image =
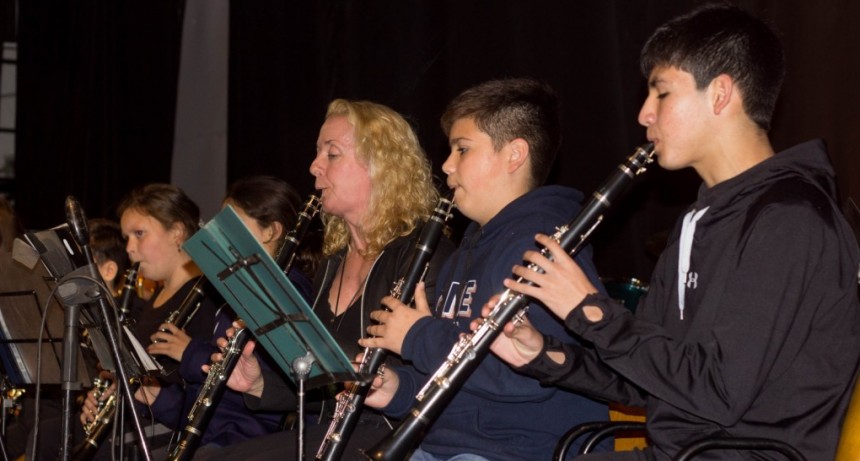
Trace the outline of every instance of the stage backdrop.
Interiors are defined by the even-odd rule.
[[[300,2],[263,0],[231,3],[229,10],[229,81],[227,99],[227,181],[259,172],[283,177],[304,194],[311,193],[313,181],[307,170],[315,151],[315,142],[327,102],[336,97],[375,100],[402,112],[413,123],[442,183],[441,166],[448,147],[437,121],[447,101],[466,87],[491,78],[527,76],[547,80],[562,97],[565,140],[551,182],[570,185],[590,194],[625,156],[644,141],[644,130],[635,121],[646,87],[638,68],[638,53],[646,37],[663,21],[702,2],[691,0],[594,0],[590,1],[506,0],[335,0]],[[41,228],[61,223],[65,195],[78,195],[90,216],[111,216],[119,198],[133,187],[147,182],[170,181],[173,150],[185,3],[178,0],[83,3],[20,2],[18,128],[16,205],[28,228]],[[790,68],[771,137],[778,150],[813,137],[823,137],[829,144],[844,197],[860,198],[860,173],[855,146],[860,142],[860,88],[850,79],[860,71],[860,33],[852,21],[860,16],[860,3],[849,0],[746,0],[738,2],[776,24],[783,36]],[[595,242],[598,266],[606,277],[648,277],[666,234],[683,208],[693,199],[698,182],[693,172],[667,172],[655,168],[602,228]],[[182,173],[205,183],[208,164]]]

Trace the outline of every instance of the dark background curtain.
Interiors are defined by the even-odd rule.
[[[530,0],[406,1],[334,0],[299,2],[263,0],[231,2],[228,180],[259,173],[280,175],[304,194],[312,192],[313,181],[307,170],[327,102],[336,97],[374,100],[400,111],[413,123],[442,184],[441,166],[448,149],[437,120],[448,100],[467,87],[493,77],[528,76],[546,80],[562,97],[565,141],[550,181],[591,193],[626,155],[644,141],[644,130],[635,121],[647,87],[638,69],[638,53],[645,39],[659,23],[702,2],[691,0]],[[139,184],[169,181],[183,4],[182,0],[154,2],[20,2],[16,187],[14,194],[17,209],[28,228],[43,228],[62,223],[64,196],[76,194],[90,216],[114,216],[113,210],[121,196]],[[860,170],[853,146],[858,145],[858,87],[850,77],[860,72],[856,21],[860,16],[860,3],[852,1],[750,0],[736,2],[773,22],[782,33],[790,68],[771,137],[777,150],[817,136],[827,139],[844,198],[860,199]],[[618,205],[595,239],[597,262],[604,277],[648,277],[666,234],[682,209],[693,200],[699,182],[693,171],[667,172],[654,167],[623,204]]]

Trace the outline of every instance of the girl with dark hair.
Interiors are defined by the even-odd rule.
[[[155,378],[146,378],[135,394],[135,399],[142,405],[140,414],[148,415],[171,430],[180,430],[206,376],[200,370],[215,350],[214,339],[224,335],[232,316],[215,290],[207,285],[200,270],[182,247],[183,243],[199,229],[199,208],[180,188],[167,184],[150,184],[134,190],[118,207],[123,235],[127,238],[126,249],[131,261],[139,263],[141,276],[160,282],[160,286],[143,307],[133,327],[133,332],[141,344],[148,344],[147,351],[160,360],[167,370],[177,370]],[[222,446],[268,433],[276,428],[279,417],[272,414],[253,414],[245,408],[238,393],[228,391],[218,404],[218,408],[202,437],[201,450],[216,446]],[[165,322],[173,311],[178,310],[195,287],[202,288],[205,293],[196,312],[183,329]],[[92,421],[97,411],[98,402],[91,391],[84,404],[80,422],[85,424]],[[170,448],[156,440],[152,458],[157,459]],[[107,392],[99,398],[105,400]]]

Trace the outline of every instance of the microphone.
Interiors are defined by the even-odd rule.
[[[71,235],[85,256],[86,266],[78,267],[63,278],[58,289],[58,294],[65,304],[86,304],[104,295],[100,287],[104,283],[96,267],[89,244],[89,232],[85,214],[77,199],[72,196],[68,196],[65,203],[65,214]],[[87,276],[95,281],[81,280],[80,276]]]
[[[85,252],[89,253],[89,232],[85,214],[77,199],[72,196],[68,196],[65,205],[65,212],[68,225],[73,236],[78,244]],[[88,260],[92,259],[88,257]]]
[[[65,295],[66,306],[64,318],[65,327],[63,340],[62,421],[62,431],[60,457],[60,461],[70,461],[72,442],[72,416],[74,412],[74,392],[81,389],[77,371],[77,355],[80,345],[78,336],[80,328],[80,305],[88,301],[98,299],[103,318],[106,322],[106,308],[99,289],[91,283],[82,283],[76,272],[84,274],[97,281],[102,280],[95,267],[89,245],[89,234],[84,213],[78,201],[70,195],[66,200],[65,209],[67,221],[71,234],[85,255],[87,266],[78,268],[64,277],[58,289],[60,296]],[[117,362],[119,358],[118,347],[114,356]],[[115,337],[111,344],[116,345]],[[108,326],[109,335],[113,337]]]

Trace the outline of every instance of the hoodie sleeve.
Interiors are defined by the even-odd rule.
[[[845,331],[846,310],[833,307],[847,305],[837,297],[851,290],[838,284],[850,283],[851,277],[843,273],[846,266],[832,262],[842,259],[829,204],[810,203],[802,199],[765,204],[746,215],[740,239],[719,249],[721,265],[728,261],[731,267],[720,266],[719,283],[709,286],[708,302],[717,302],[716,307],[705,311],[712,319],[695,318],[693,334],[682,340],[665,329],[668,321],[679,316],[677,308],[668,303],[660,308],[666,320],[661,324],[616,314],[611,305],[598,298],[593,304],[604,309],[604,318],[597,322],[589,322],[578,308],[566,318],[566,326],[594,344],[598,355],[604,363],[652,395],[682,410],[726,426],[735,424],[750,407],[769,379],[791,370],[794,361],[810,361],[809,371],[829,365],[815,362],[814,357],[829,357],[838,340],[822,339],[816,330],[834,332]],[[577,379],[571,375],[567,384],[576,384]]]
[[[179,369],[180,375],[186,382],[195,383],[203,383],[207,375],[200,369],[203,365],[211,363],[211,354],[220,351],[215,342],[218,338],[226,337],[226,330],[232,326],[232,321],[228,313],[229,309],[224,305],[218,310],[204,310],[202,305],[200,315],[211,315],[211,319],[203,320],[203,328],[197,326],[195,334],[183,353]],[[207,334],[205,328],[211,328]]]
[[[139,414],[151,414],[154,419],[172,429],[179,429],[185,397],[185,393],[179,384],[172,384],[162,387],[157,397],[149,407],[139,402],[135,401],[135,403],[138,407]]]

